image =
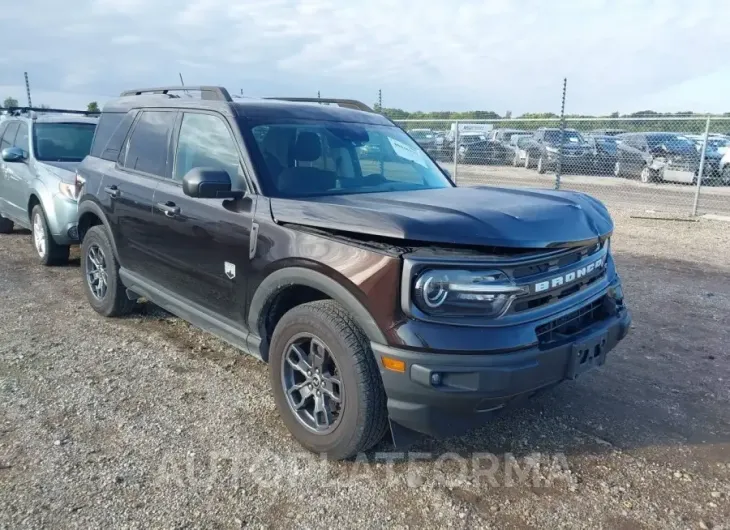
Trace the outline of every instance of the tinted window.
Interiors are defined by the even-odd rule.
[[[46,123],[36,123],[33,130],[33,140],[36,159],[43,161],[63,161],[74,162],[81,161],[89,153],[95,129],[95,123],[65,122],[48,122]]]
[[[159,176],[165,176],[168,151],[168,141],[176,116],[176,112],[152,111],[144,111],[135,126],[127,143],[126,150],[123,154],[122,165],[127,168]]]
[[[28,125],[22,121],[19,126],[18,131],[15,138],[14,145],[15,146],[20,148],[27,152],[29,151],[29,136]]]
[[[115,113],[105,112],[107,113],[102,113],[97,126],[90,154],[95,157],[101,157],[103,152],[107,145],[111,137],[121,122],[125,114],[123,113]]]
[[[0,149],[4,149],[13,146],[15,136],[18,129],[18,122],[16,121],[10,123],[7,127],[0,143]]]
[[[239,171],[239,156],[236,143],[230,131],[222,119],[216,116],[205,114],[185,113],[183,118],[179,135],[175,163],[174,179],[181,180],[190,169],[202,167],[221,169],[227,171],[233,182],[237,178]]]
[[[257,123],[248,119],[239,123],[256,171],[266,192],[275,196],[293,197],[414,190],[443,188],[453,186],[416,142],[400,129],[393,126],[337,122]]]

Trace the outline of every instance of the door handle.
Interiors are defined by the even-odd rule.
[[[109,194],[112,198],[116,198],[120,196],[121,192],[116,185],[112,185],[104,188],[104,191]]]
[[[170,217],[174,217],[180,213],[180,207],[175,205],[175,203],[171,201],[168,201],[163,203],[157,203],[156,206],[159,210],[163,212],[166,216]]]

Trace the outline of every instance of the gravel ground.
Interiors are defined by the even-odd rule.
[[[526,406],[501,417],[466,437],[439,442],[423,439],[404,454],[386,442],[354,461],[334,464],[303,452],[287,433],[275,412],[265,365],[147,304],[125,319],[105,319],[93,313],[83,296],[77,259],[67,267],[49,269],[36,265],[27,231],[0,238],[0,528],[294,527],[493,528],[730,528],[730,280],[730,225],[712,221],[688,222],[636,219],[618,212],[614,248],[635,322],[629,337],[610,355],[606,366],[573,383],[563,384]]]

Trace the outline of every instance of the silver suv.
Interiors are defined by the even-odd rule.
[[[62,264],[68,260],[69,246],[78,242],[77,219],[77,192],[75,180],[75,168],[89,152],[98,119],[91,113],[50,109],[12,108],[7,110],[7,116],[0,124],[0,233],[11,233],[15,225],[32,230],[34,246],[41,262],[46,265]]]

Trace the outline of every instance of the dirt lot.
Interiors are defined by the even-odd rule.
[[[634,328],[602,369],[559,387],[464,438],[438,442],[423,439],[405,455],[386,442],[354,462],[327,463],[302,452],[279,422],[270,393],[266,367],[149,305],[127,319],[102,319],[91,310],[82,294],[78,261],[64,268],[45,269],[35,263],[28,233],[0,237],[0,528],[292,527],[497,528],[730,528],[730,264],[730,225],[709,221],[697,223],[632,219],[618,212],[614,249],[634,316]]]

